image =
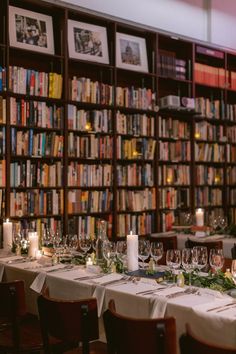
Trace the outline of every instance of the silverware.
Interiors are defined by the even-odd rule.
[[[72,279],[75,280],[83,280],[81,281],[86,280],[90,280],[91,278],[91,280],[103,277],[104,275],[103,273],[102,275],[100,274],[98,275],[94,275],[79,277]]]
[[[225,311],[229,309],[231,309],[235,307],[236,307],[236,305],[234,302],[232,305],[231,303],[231,307],[229,304],[226,308],[226,306],[223,308],[216,311],[217,313]]]
[[[225,308],[226,307],[227,309],[227,307],[232,305],[236,303],[232,302],[230,303],[226,303],[228,304],[223,305],[208,309],[208,310],[205,311],[208,312],[209,312]]]
[[[154,293],[160,290],[167,289],[166,285],[165,287],[161,287],[149,290],[144,291],[136,292],[136,295],[146,295]]]

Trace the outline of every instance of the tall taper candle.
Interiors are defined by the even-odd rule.
[[[29,246],[28,253],[28,257],[36,258],[39,247],[39,239],[37,233],[38,232],[28,232]]]
[[[138,269],[138,235],[133,235],[132,230],[128,236],[127,234],[127,261],[128,271],[134,271]]]
[[[196,226],[204,226],[204,213],[203,209],[200,208],[196,210]]]
[[[3,248],[4,250],[11,251],[12,247],[12,241],[13,243],[12,237],[13,239],[12,230],[12,222],[8,221],[10,220],[8,219],[5,220],[7,221],[3,222]]]

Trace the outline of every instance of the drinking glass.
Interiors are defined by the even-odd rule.
[[[127,242],[125,241],[117,241],[116,246],[116,253],[118,260],[120,260],[123,266],[123,270],[126,266],[127,260]]]
[[[216,272],[223,268],[224,263],[224,259],[223,250],[221,249],[210,249],[209,262],[211,266],[214,270]]]
[[[103,255],[107,262],[107,266],[110,267],[115,259],[116,255],[116,243],[112,241],[104,241],[103,246]]]
[[[173,280],[174,282],[174,271],[178,269],[180,267],[181,261],[181,251],[177,249],[168,249],[166,253],[166,263],[170,268],[172,274]]]
[[[151,251],[151,257],[154,259],[156,267],[158,264],[158,260],[162,258],[163,254],[163,243],[161,242],[152,242],[151,245],[150,249]]]
[[[148,240],[140,239],[138,243],[138,256],[142,261],[141,269],[144,269],[145,267],[145,260],[147,260],[150,254],[150,241]]]
[[[232,259],[231,271],[232,277],[235,284],[236,286],[236,259],[234,259],[233,261]]]
[[[182,251],[182,265],[184,269],[189,275],[189,284],[191,287],[191,271],[192,271],[194,266],[193,263],[193,249],[189,248],[184,248]]]
[[[220,229],[223,234],[228,225],[227,221],[227,217],[223,216],[219,216],[218,219],[218,224]]]
[[[83,252],[85,254],[88,252],[91,246],[91,239],[89,235],[85,234],[80,234],[79,237],[79,247]]]
[[[218,217],[217,217],[213,215],[211,215],[209,219],[209,225],[210,225],[212,229],[214,234],[215,234],[217,229],[219,226],[219,221]]]
[[[193,267],[199,270],[200,270],[206,267],[208,259],[208,257],[207,248],[204,246],[196,246],[192,248],[194,249],[193,250],[192,259]]]

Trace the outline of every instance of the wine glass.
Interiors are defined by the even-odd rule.
[[[168,249],[166,253],[166,263],[168,267],[169,265],[172,274],[173,280],[174,282],[174,271],[178,269],[180,267],[181,261],[181,251],[177,249]]]
[[[210,249],[209,262],[211,266],[214,270],[216,272],[223,268],[224,263],[224,259],[223,250],[221,249]]]
[[[209,225],[210,225],[212,229],[214,234],[215,234],[217,229],[219,226],[219,221],[218,217],[217,217],[213,215],[211,215],[209,219]]]
[[[125,241],[117,241],[116,246],[116,253],[118,260],[120,260],[123,265],[123,269],[125,268],[127,261],[127,242]]]
[[[224,233],[224,232],[228,225],[227,218],[228,217],[220,216],[218,218],[218,224],[222,233]]]
[[[138,256],[142,261],[141,269],[144,269],[145,267],[145,260],[147,260],[150,254],[150,240],[140,239],[138,243]]]
[[[193,246],[192,260],[193,266],[199,270],[203,269],[207,265],[208,261],[208,256],[207,247],[203,246],[195,246],[194,248]]]
[[[231,268],[231,272],[233,280],[236,286],[236,259],[235,259],[233,260],[232,261]]]
[[[79,248],[81,249],[84,254],[85,255],[89,250],[91,246],[91,237],[90,239],[89,235],[85,234],[80,234],[79,236],[79,240],[78,245],[79,243]]]
[[[163,254],[163,243],[161,242],[152,242],[151,245],[150,249],[151,253],[151,256],[154,260],[157,267],[158,264],[158,260],[162,258]]]
[[[182,265],[184,269],[189,275],[189,286],[191,286],[191,272],[193,268],[193,249],[189,248],[184,248],[182,251]]]
[[[110,267],[116,256],[116,243],[112,241],[105,241],[103,244],[103,255],[107,262],[107,266]]]

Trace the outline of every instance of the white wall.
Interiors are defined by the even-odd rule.
[[[236,0],[62,0],[48,0],[54,2],[60,2],[75,5],[107,15],[145,25],[161,30],[178,34],[187,37],[203,41],[207,41],[223,47],[236,49]]]

